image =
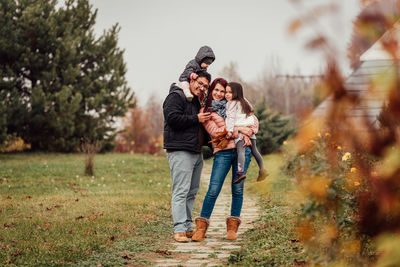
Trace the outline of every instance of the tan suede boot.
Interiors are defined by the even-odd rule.
[[[237,238],[237,234],[238,228],[241,223],[241,221],[239,217],[231,216],[226,219],[227,229],[227,234],[226,239],[229,240],[236,240]]]
[[[196,230],[192,237],[192,241],[199,242],[203,241],[205,239],[205,235],[208,227],[209,225],[209,220],[206,218],[202,217],[198,217],[195,219],[196,229]]]

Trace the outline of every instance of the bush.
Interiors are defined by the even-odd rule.
[[[324,135],[319,134],[317,138],[310,141],[311,145],[305,151],[287,156],[287,163],[284,169],[285,173],[290,176],[296,181],[301,198],[300,207],[301,213],[297,227],[300,240],[304,242],[310,256],[309,262],[316,264],[322,262],[345,262],[349,264],[362,265],[366,263],[370,257],[374,255],[374,251],[371,247],[369,236],[362,232],[359,223],[360,210],[359,205],[359,199],[361,195],[369,190],[369,186],[361,170],[354,167],[354,163],[361,154],[346,151],[332,140],[330,134]],[[373,161],[369,159],[371,166]]]
[[[257,135],[257,145],[261,154],[269,154],[279,149],[285,140],[287,140],[295,131],[290,118],[285,116],[280,113],[272,111],[268,108],[266,102],[264,101],[257,104],[255,110],[255,114],[259,121],[259,131]]]

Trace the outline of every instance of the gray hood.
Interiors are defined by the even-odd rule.
[[[207,57],[212,58],[214,62],[215,58],[215,56],[212,49],[208,46],[202,46],[197,53],[195,58],[196,62],[200,65],[202,60]]]

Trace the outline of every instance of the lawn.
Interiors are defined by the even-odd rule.
[[[170,208],[171,184],[168,164],[165,156],[156,156],[133,154],[98,154],[95,159],[95,176],[91,177],[84,176],[84,157],[79,154],[52,154],[28,153],[26,154],[0,154],[0,265],[40,265],[115,266],[121,266],[127,263],[135,265],[148,265],[152,258],[169,257],[168,251],[172,234],[172,222]],[[237,265],[270,265],[289,265],[302,262],[302,247],[293,234],[293,225],[295,218],[288,195],[291,188],[291,181],[279,171],[283,160],[279,154],[263,157],[270,174],[266,181],[259,183],[255,182],[258,169],[253,159],[245,186],[250,192],[260,196],[261,218],[256,224],[255,229],[247,232],[242,249],[230,258],[230,263]],[[197,215],[201,206],[201,201],[196,201],[194,214]],[[206,188],[201,188],[197,199],[203,199]],[[212,158],[205,163],[211,166]]]
[[[267,169],[270,174],[265,181],[256,183],[254,179],[246,179],[246,185],[250,192],[260,196],[260,218],[255,224],[254,228],[247,231],[240,250],[235,252],[229,259],[229,263],[236,266],[294,266],[306,264],[305,260],[306,256],[302,245],[296,237],[295,225],[298,216],[295,192],[293,182],[286,176],[282,173],[281,168],[285,161],[281,154],[272,154],[264,157],[264,162]],[[248,177],[256,177],[258,172],[255,161],[253,159],[248,173]]]
[[[171,186],[168,164],[165,157],[130,154],[98,154],[95,159],[95,176],[89,177],[83,176],[84,166],[84,157],[79,154],[2,154],[0,158],[0,265],[8,264],[15,265],[96,265],[100,263],[104,266],[122,265],[127,262],[138,264],[145,264],[148,253],[163,253],[166,241],[171,234],[170,202]]]

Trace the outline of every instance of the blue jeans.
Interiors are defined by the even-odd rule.
[[[216,200],[221,190],[222,186],[229,171],[232,166],[232,178],[231,185],[232,195],[231,212],[231,216],[240,216],[243,200],[243,196],[244,180],[237,184],[233,184],[233,181],[236,177],[237,170],[238,165],[237,160],[237,149],[221,150],[215,154],[214,159],[211,177],[209,186],[208,191],[204,200],[201,212],[201,216],[209,219],[214,208]],[[251,151],[250,147],[246,147],[245,152],[245,158],[244,173],[246,173],[250,163],[251,159]]]

